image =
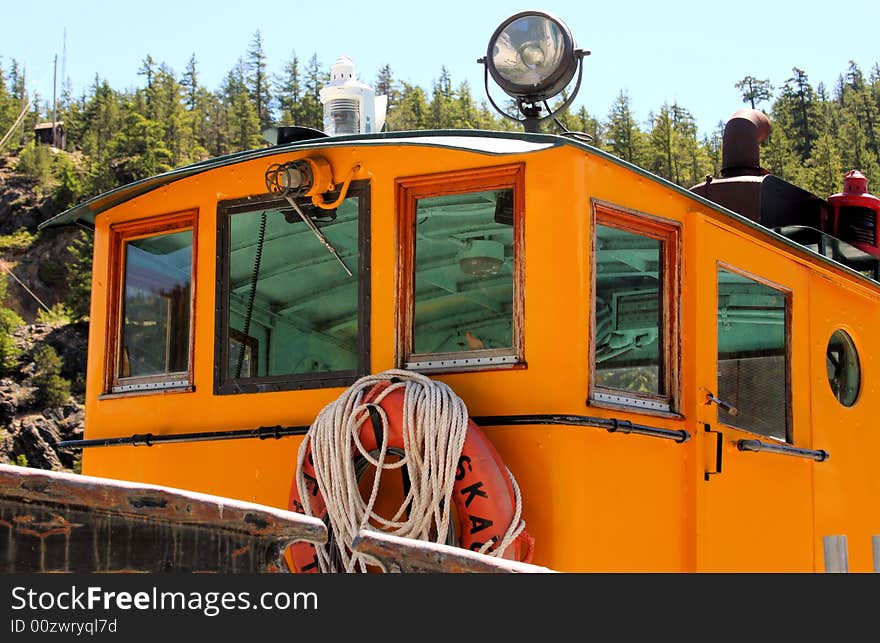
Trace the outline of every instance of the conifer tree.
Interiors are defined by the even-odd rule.
[[[258,118],[260,131],[270,126],[272,122],[270,85],[267,72],[267,65],[261,32],[257,30],[254,35],[247,53],[247,83],[249,91],[255,106],[255,110]]]
[[[186,69],[179,83],[182,91],[184,111],[180,116],[182,129],[186,132],[187,144],[193,144],[194,148],[182,154],[180,158],[195,161],[204,159],[211,155],[208,148],[210,136],[209,129],[211,123],[209,106],[210,96],[206,89],[199,84],[196,58],[194,53],[188,61]]]
[[[631,108],[629,95],[624,91],[620,91],[609,113],[606,126],[604,128],[606,149],[617,156],[631,163],[641,165],[645,164],[643,134],[639,129]]]
[[[741,92],[744,103],[749,103],[752,109],[756,109],[759,103],[772,99],[772,86],[768,78],[761,80],[749,75],[748,75],[736,83],[735,87]]]
[[[260,145],[261,140],[259,115],[247,87],[246,63],[240,58],[237,65],[228,73],[222,89],[224,109],[226,117],[228,136],[228,148],[223,153],[252,149]]]
[[[12,332],[24,323],[20,316],[11,309],[4,307],[8,284],[5,273],[0,278],[0,373],[5,373],[14,369],[21,351],[15,343]]]
[[[802,187],[823,198],[840,191],[844,171],[840,152],[834,139],[827,130],[818,137],[813,148],[813,155],[807,164],[806,183]]]
[[[386,130],[391,131],[405,131],[426,129],[429,117],[429,109],[426,95],[422,88],[404,82],[401,97],[400,103],[396,109],[389,113],[386,119]]]
[[[804,71],[796,67],[792,69],[793,76],[787,80],[782,89],[781,94],[774,105],[773,110],[776,119],[786,130],[802,164],[810,157],[813,143],[818,136],[817,124],[818,114],[815,91],[810,84]]]
[[[457,120],[455,109],[451,77],[447,68],[443,65],[439,78],[434,81],[431,100],[429,108],[430,118],[428,127],[438,129],[448,129],[454,127]]]
[[[197,62],[194,52],[188,62],[180,82],[183,91],[186,109],[191,112],[195,110],[198,102],[200,88],[198,79]]]
[[[303,88],[301,75],[299,67],[299,60],[295,52],[292,52],[290,59],[285,63],[281,77],[276,81],[275,92],[279,110],[279,121],[281,125],[300,125],[303,118],[301,102],[303,97]]]
[[[374,89],[377,96],[383,95],[387,96],[387,111],[390,112],[398,106],[401,98],[401,93],[398,87],[398,84],[394,77],[390,65],[386,64],[378,71]]]
[[[151,90],[153,82],[153,76],[155,71],[156,63],[152,56],[148,54],[142,62],[137,74],[145,77],[146,87],[148,92]]]
[[[2,65],[2,60],[0,60],[0,140],[6,134],[10,127],[14,124],[18,111],[14,106],[14,100],[7,88],[5,74]]]
[[[323,72],[316,54],[313,54],[307,64],[305,70],[304,93],[300,110],[303,119],[298,125],[323,130],[323,108],[320,101],[320,91],[329,79],[329,72]]]
[[[649,136],[648,169],[660,176],[674,181],[674,139],[675,135],[673,127],[672,112],[668,104],[664,103],[656,114],[652,113],[649,117],[652,126]]]

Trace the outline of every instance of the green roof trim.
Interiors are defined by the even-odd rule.
[[[480,130],[414,130],[399,132],[388,132],[319,138],[245,151],[213,158],[134,182],[98,195],[39,224],[39,229],[85,221],[93,225],[96,216],[107,210],[151,191],[187,177],[234,164],[293,151],[339,147],[355,144],[431,146],[450,149],[457,149],[490,155],[502,155],[531,152],[568,145],[632,171],[750,228],[763,236],[769,237],[801,253],[844,272],[876,289],[880,284],[851,268],[812,250],[748,218],[707,199],[666,179],[573,137],[564,135]]]
[[[477,130],[432,130],[353,135],[314,139],[250,150],[212,158],[133,182],[106,192],[85,201],[39,224],[39,229],[85,221],[93,225],[97,215],[105,211],[151,191],[188,177],[215,169],[243,162],[293,151],[345,146],[359,143],[373,145],[407,145],[432,146],[463,150],[492,155],[502,155],[540,150],[565,144],[565,140],[555,135],[526,134]]]

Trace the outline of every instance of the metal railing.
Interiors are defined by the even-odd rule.
[[[818,462],[826,461],[831,456],[826,450],[816,450],[800,448],[785,444],[768,443],[755,439],[740,439],[737,443],[737,447],[739,451],[760,452],[767,452],[796,457],[801,457],[814,460]]]
[[[471,418],[478,426],[531,425],[539,425],[543,424],[591,427],[604,429],[611,433],[634,434],[667,439],[680,443],[687,442],[691,437],[689,431],[667,429],[634,423],[628,420],[577,415],[547,414],[534,414],[530,415],[476,416]]]

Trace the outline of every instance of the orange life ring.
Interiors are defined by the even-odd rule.
[[[496,449],[474,422],[469,419],[465,440],[458,463],[452,497],[459,524],[459,546],[477,552],[488,542],[499,543],[509,529],[516,511],[516,499],[508,472]],[[402,387],[386,395],[378,404],[388,416],[388,448],[404,449],[402,423],[405,392]],[[288,562],[296,573],[318,573],[319,567],[314,544],[302,541],[292,544],[287,551]],[[309,502],[312,514],[326,520],[326,504],[318,487],[309,447],[303,463],[303,472],[310,495]],[[527,563],[531,562],[534,546],[534,538],[523,530],[507,548],[502,557]],[[363,422],[358,437],[367,451],[373,451],[381,447],[381,437],[375,435],[371,422]],[[289,507],[291,511],[305,512],[295,479],[289,495]],[[391,382],[383,382],[374,386],[363,399],[365,404],[374,400]]]

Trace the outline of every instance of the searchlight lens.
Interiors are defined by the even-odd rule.
[[[489,44],[486,60],[489,71],[496,83],[509,95],[532,102],[544,100],[561,92],[572,79],[577,69],[578,63],[573,37],[565,24],[548,14],[541,12],[524,12],[510,17],[498,27]]]

